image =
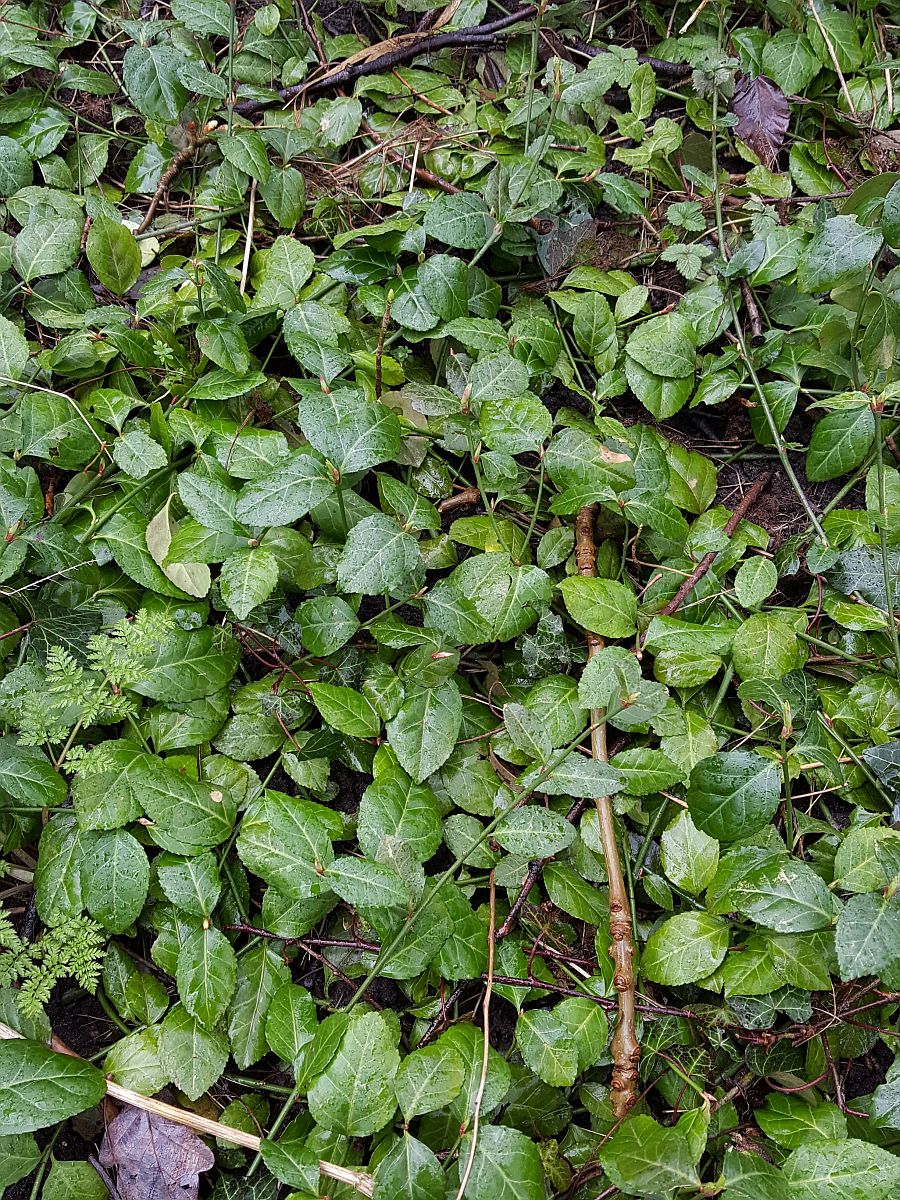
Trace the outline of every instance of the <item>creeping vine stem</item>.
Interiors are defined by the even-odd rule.
[[[596,799],[600,839],[608,878],[611,944],[609,952],[614,964],[614,982],[618,1003],[618,1019],[611,1047],[613,1061],[611,1104],[616,1119],[624,1117],[636,1103],[641,1048],[635,1030],[635,985],[633,932],[630,905],[619,855],[611,796]],[[596,576],[596,551],[593,532],[595,505],[587,505],[580,510],[576,519],[576,562],[580,576]],[[592,757],[604,762],[608,761],[605,718],[601,710],[590,710]],[[587,631],[588,660],[603,649],[603,640],[595,633]]]

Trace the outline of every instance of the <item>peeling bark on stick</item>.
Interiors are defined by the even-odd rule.
[[[610,928],[611,938],[610,954],[614,964],[614,984],[617,996],[618,1018],[611,1046],[613,1061],[611,1092],[611,1106],[617,1119],[624,1117],[636,1103],[639,1077],[640,1045],[635,1030],[635,985],[633,933],[630,903],[623,875],[616,834],[611,796],[596,799],[600,839],[609,883]],[[580,510],[576,519],[576,562],[581,576],[596,576],[596,551],[593,532],[595,505],[587,505]],[[591,746],[593,758],[608,762],[606,727],[602,710],[591,710],[590,717],[592,727]],[[603,640],[595,633],[587,631],[588,659],[603,649]]]

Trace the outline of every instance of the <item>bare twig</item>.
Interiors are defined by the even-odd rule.
[[[210,141],[209,136],[203,135],[190,137],[185,146],[177,153],[161,176],[156,190],[150,202],[144,218],[136,230],[136,234],[144,234],[151,224],[158,206],[168,191],[169,187],[181,169],[191,161],[199,149]]]
[[[480,25],[436,34],[414,32],[397,36],[360,51],[324,75],[281,90],[278,95],[284,100],[291,100],[303,95],[340,88],[364,76],[385,72],[422,54],[446,48],[488,49],[495,44],[496,35],[534,16],[537,7],[531,5]],[[259,101],[253,100],[237,105],[236,111],[244,114],[256,111],[262,106]]]
[[[256,1135],[228,1126],[139,1093],[107,1080],[107,1095],[118,1102],[151,1113],[177,1124],[190,1128],[196,1133],[211,1137],[221,1138],[234,1144],[258,1152],[261,1139]],[[320,1161],[319,1168],[322,1175],[343,1183],[366,1196],[372,1197],[374,1189],[373,1180],[367,1173],[347,1168],[325,1161]],[[54,1035],[50,1039],[51,1049],[79,1060],[81,1058],[64,1043]],[[23,1035],[0,1022],[0,1039],[18,1039]]]
[[[470,486],[441,501],[437,506],[440,513],[445,513],[463,507],[480,503],[481,495],[477,486]]]
[[[741,279],[740,288],[744,307],[746,311],[752,339],[756,344],[762,339],[763,331],[760,312],[750,285],[746,279]]]
[[[635,983],[633,934],[630,903],[623,875],[616,835],[614,815],[611,796],[596,799],[599,832],[608,880],[611,943],[609,952],[615,967],[613,980],[618,999],[618,1018],[611,1046],[613,1065],[611,1088],[611,1104],[614,1115],[621,1120],[636,1103],[639,1074],[640,1046],[635,1029]],[[579,574],[588,578],[596,575],[596,551],[593,532],[595,505],[587,505],[580,510],[576,519],[576,561]],[[596,760],[607,762],[606,723],[601,709],[591,709],[591,753]],[[603,640],[595,633],[587,631],[588,661],[603,649]]]
[[[675,612],[709,570],[720,551],[711,551],[705,555],[682,583],[674,596],[660,611],[660,615],[668,616]],[[725,535],[730,538],[743,518],[756,502],[764,489],[771,480],[772,472],[767,472],[751,486],[735,508],[724,529]]]

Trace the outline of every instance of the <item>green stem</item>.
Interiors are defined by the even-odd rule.
[[[884,582],[886,613],[890,626],[894,658],[894,671],[900,681],[900,633],[898,629],[895,608],[893,585],[889,563],[889,551],[887,537],[887,523],[888,513],[885,489],[885,477],[883,459],[882,414],[880,400],[872,404],[875,426],[875,463],[877,475],[878,504],[879,510],[878,528],[883,584]]]

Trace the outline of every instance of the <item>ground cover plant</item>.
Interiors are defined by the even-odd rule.
[[[534,5],[194,0],[0,8],[0,850],[0,1184],[13,1199],[375,1197],[380,1200],[531,1200],[724,1195],[735,1200],[887,1200],[900,1190],[900,715],[898,389],[900,198],[895,4],[800,1]]]

